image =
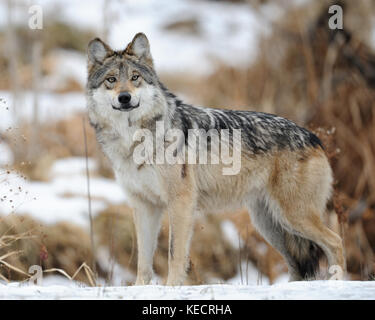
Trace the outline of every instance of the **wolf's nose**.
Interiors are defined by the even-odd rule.
[[[118,97],[118,101],[122,104],[126,104],[130,102],[131,98],[131,97],[130,93],[126,92],[121,92]]]

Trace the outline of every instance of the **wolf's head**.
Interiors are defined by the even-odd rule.
[[[98,38],[91,41],[88,46],[88,81],[87,85],[88,95],[90,99],[90,107],[95,109],[96,113],[102,116],[109,117],[121,117],[119,113],[127,113],[131,119],[135,121],[142,118],[148,118],[156,116],[165,112],[166,107],[164,94],[154,68],[148,38],[142,33],[138,33],[124,50],[116,51],[112,50],[108,45]]]

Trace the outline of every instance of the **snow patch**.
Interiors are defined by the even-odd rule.
[[[78,28],[89,28],[96,31],[98,37],[102,35],[104,16],[105,11],[108,16],[108,42],[117,49],[124,49],[137,32],[143,32],[148,36],[157,70],[165,72],[185,72],[197,74],[207,74],[214,70],[216,62],[221,61],[227,64],[237,66],[250,63],[255,57],[258,50],[258,40],[268,30],[268,21],[249,5],[245,4],[206,1],[174,0],[103,1],[81,0],[35,0],[32,4],[40,4],[46,17],[58,11],[60,20],[66,23],[74,25]],[[27,10],[27,6],[19,6],[14,8],[15,22],[26,27],[29,16]],[[194,21],[193,30],[186,32],[172,28],[166,29],[166,25],[176,22]],[[71,71],[75,64],[73,60],[78,62],[82,58],[70,57],[71,61],[61,64],[63,68],[67,65],[67,74],[71,75],[77,73],[78,79],[82,79],[81,65],[76,71]],[[6,16],[6,7],[5,3],[0,3],[0,18]],[[5,26],[1,22],[6,20],[0,20],[0,27]],[[55,79],[50,84],[57,84]]]
[[[234,224],[234,223],[228,220],[224,220],[221,224],[221,228],[224,236],[227,241],[231,244],[233,248],[238,248],[241,240],[240,241],[240,236],[238,230]]]
[[[372,300],[375,296],[375,281],[302,281],[270,285],[216,285],[182,286],[171,287],[158,285],[142,286],[107,287],[88,287],[77,285],[65,286],[67,285],[34,286],[26,284],[15,283],[7,284],[0,284],[0,299],[133,299],[139,299],[146,300],[150,299],[161,300],[167,299],[178,300],[247,300],[254,299],[258,300],[263,299],[270,300],[279,299],[284,300],[305,299],[320,300],[349,299]]]
[[[46,123],[66,118],[74,113],[86,111],[86,104],[85,95],[80,92],[60,94],[48,92],[41,92],[39,96],[39,121],[42,123]],[[4,103],[0,105],[0,131],[4,131],[9,128],[13,129],[19,121],[30,121],[33,117],[34,112],[33,107],[33,93],[29,91],[21,91],[17,100],[17,105],[13,108],[13,97],[10,91],[0,91],[0,98],[3,98]]]
[[[4,142],[0,140],[0,166],[4,166],[11,165],[13,164],[14,158],[13,154],[9,146]]]
[[[53,180],[46,182],[28,181],[18,174],[14,172],[7,173],[6,170],[0,170],[0,193],[1,197],[0,206],[0,214],[7,215],[12,213],[21,214],[29,214],[33,217],[47,224],[51,224],[63,221],[68,221],[88,229],[89,222],[87,193],[86,158],[68,158],[57,160],[52,170],[55,174],[51,176]],[[113,180],[94,176],[90,178],[90,188],[92,212],[94,216],[100,211],[105,209],[110,204],[120,204],[126,200],[125,196],[118,184]],[[93,159],[89,159],[89,169],[94,170],[97,166]]]

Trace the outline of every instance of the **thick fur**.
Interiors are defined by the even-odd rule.
[[[88,72],[87,95],[89,118],[104,152],[111,161],[116,177],[126,193],[133,210],[138,242],[138,271],[136,284],[148,284],[152,277],[152,264],[154,251],[156,247],[162,213],[167,212],[170,223],[170,239],[168,285],[175,285],[183,283],[188,260],[189,246],[196,212],[212,212],[244,207],[248,208],[254,225],[270,244],[278,250],[287,262],[291,280],[299,280],[313,277],[318,268],[320,252],[324,252],[330,265],[338,265],[345,269],[341,238],[322,223],[321,218],[331,193],[332,172],[320,141],[314,134],[288,120],[271,114],[243,111],[235,111],[198,107],[185,104],[163,86],[155,72],[147,38],[144,34],[137,34],[124,51],[114,51],[97,38],[88,47]],[[165,128],[174,128],[182,130],[186,137],[189,129],[228,129],[231,135],[234,129],[241,129],[241,168],[237,175],[222,175],[223,164],[135,164],[132,155],[137,143],[131,139],[138,129],[147,128],[156,135],[155,122],[164,120]],[[130,92],[131,99],[125,111],[118,99],[120,92]],[[187,139],[179,142],[188,149],[189,144]],[[116,81],[112,84],[109,77],[115,77]]]

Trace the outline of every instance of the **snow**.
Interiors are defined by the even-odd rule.
[[[51,180],[45,182],[29,181],[24,179],[18,174],[13,172],[6,174],[5,170],[0,170],[0,194],[7,197],[0,202],[0,215],[7,215],[12,213],[19,214],[28,214],[42,222],[47,224],[51,224],[63,221],[69,221],[87,229],[89,224],[87,192],[86,163],[86,158],[76,158],[66,158],[57,160],[51,168]],[[90,180],[90,188],[92,211],[94,216],[100,211],[104,209],[110,204],[120,204],[126,200],[125,196],[118,184],[113,180],[91,175]],[[94,173],[97,166],[93,159],[89,159],[89,172]]]
[[[0,167],[2,166],[9,165],[13,164],[14,157],[12,152],[8,145],[4,142],[0,141]]]
[[[130,300],[138,299],[147,300],[149,299],[160,300],[168,299],[177,300],[248,300],[252,299],[259,300],[271,300],[278,299],[287,300],[302,299],[321,300],[346,299],[371,300],[375,298],[375,281],[312,281],[310,282],[302,281],[270,285],[230,285],[224,284],[192,286],[182,286],[170,287],[158,285],[144,286],[98,287],[87,287],[80,284],[73,283],[70,285],[64,282],[64,285],[54,285],[34,286],[27,283],[19,284],[21,283],[0,284],[0,299],[125,299]]]
[[[71,115],[78,112],[84,112],[86,109],[86,104],[85,95],[80,92],[59,94],[50,92],[41,92],[39,98],[39,121],[42,122],[54,121],[66,118]],[[12,94],[8,91],[0,91],[0,98],[2,99],[0,103],[0,132],[14,127],[19,120],[29,120],[33,118],[33,93],[29,91],[21,91],[17,101],[16,110],[13,109],[13,99]]]
[[[106,272],[110,275],[110,279],[104,280],[106,279],[100,279],[96,282],[103,285],[122,286],[128,283],[134,283],[136,279],[136,274],[130,270],[116,262],[116,261],[110,253],[107,247],[101,246],[96,250],[96,257],[101,269]],[[156,279],[156,281],[160,281],[160,279]]]
[[[234,223],[228,220],[226,220],[221,223],[221,229],[226,240],[231,244],[233,248],[238,248],[240,239],[239,232]]]
[[[75,175],[79,175],[86,174],[86,159],[78,157],[72,157],[70,158],[66,158],[55,161],[50,171],[50,177],[69,175],[67,176]],[[88,158],[87,161],[87,166],[89,169],[89,173],[95,172],[98,168],[96,161],[92,159]]]
[[[250,5],[207,1],[177,0],[156,0],[114,1],[106,1],[106,10],[109,22],[108,43],[116,48],[123,50],[137,32],[144,32],[150,40],[152,52],[157,70],[165,72],[184,72],[202,74],[212,72],[217,61],[221,61],[231,65],[239,66],[252,62],[258,50],[258,39],[269,30],[268,19],[264,19]],[[104,0],[95,1],[89,0],[35,0],[32,4],[41,4],[45,18],[55,16],[55,12],[59,11],[59,19],[78,28],[91,28],[98,36],[102,35],[104,16]],[[196,21],[196,28],[199,32],[187,32],[172,30],[166,30],[164,26],[177,21]],[[15,6],[15,22],[26,27],[29,19],[28,6]],[[0,3],[0,18],[5,16],[6,8],[4,3]],[[0,20],[0,28],[4,26],[1,22],[6,20]],[[82,77],[80,72],[78,78]],[[74,57],[75,61],[80,61]]]
[[[56,49],[48,54],[48,59],[52,62],[53,66],[50,74],[43,77],[41,86],[46,90],[51,90],[62,89],[64,84],[69,80],[73,79],[76,81],[84,88],[86,84],[87,76],[87,61],[85,55],[79,52],[72,50],[60,49]]]
[[[214,70],[216,60],[222,61],[228,64],[240,66],[241,64],[248,63],[254,59],[257,51],[257,44],[258,38],[265,30],[264,24],[250,7],[246,5],[236,5],[225,3],[216,3],[204,1],[174,1],[172,6],[170,0],[148,0],[148,1],[128,2],[121,4],[123,14],[112,24],[109,39],[110,44],[117,48],[124,48],[136,33],[142,31],[148,36],[155,63],[157,69],[164,72],[190,72],[206,74]],[[173,30],[169,31],[163,30],[164,26],[177,21],[197,21],[198,33],[184,33]]]

